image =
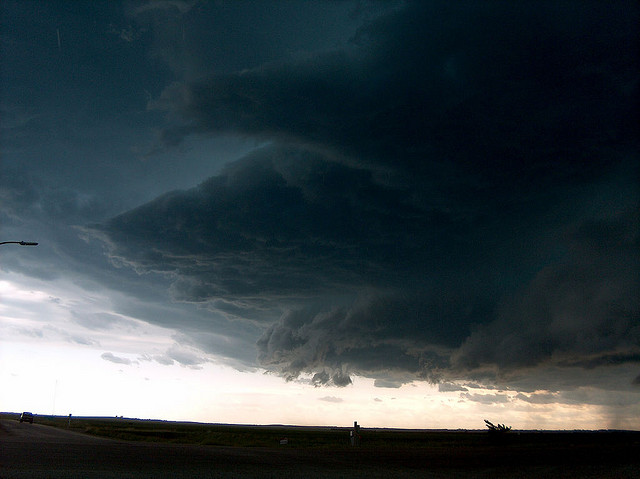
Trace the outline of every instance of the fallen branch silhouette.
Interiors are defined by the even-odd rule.
[[[506,426],[503,424],[499,424],[495,425],[489,421],[485,419],[484,421],[489,429],[489,432],[492,433],[503,434],[508,432],[512,430],[510,426]]]

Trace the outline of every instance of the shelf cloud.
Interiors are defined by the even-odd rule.
[[[233,133],[257,138],[268,144],[233,162],[196,187],[168,193],[94,227],[106,241],[112,262],[169,277],[174,301],[197,304],[223,315],[234,324],[251,323],[261,332],[255,339],[257,363],[292,380],[307,373],[315,384],[348,385],[354,373],[397,385],[417,378],[434,382],[466,379],[505,380],[536,368],[594,368],[637,363],[640,353],[637,136],[631,119],[639,97],[632,26],[599,3],[575,16],[567,5],[410,3],[362,24],[346,46],[263,64],[253,68],[175,82],[147,107],[167,114],[168,124],[160,136],[164,148],[174,148],[190,137]],[[504,401],[504,396],[467,395],[470,401]]]
[[[320,388],[324,408],[339,399],[333,388],[348,388],[364,377],[380,388],[396,389],[418,380],[435,384],[441,393],[479,404],[539,405],[585,401],[599,406],[618,393],[624,405],[637,401],[640,367],[640,145],[637,126],[640,75],[637,2],[566,1],[562,2],[447,1],[311,2],[85,2],[69,10],[52,1],[23,6],[8,2],[0,50],[5,61],[0,106],[3,165],[0,183],[2,237],[39,242],[40,246],[3,254],[5,329],[20,338],[77,345],[108,362],[182,374],[221,365],[244,371],[263,371]]]

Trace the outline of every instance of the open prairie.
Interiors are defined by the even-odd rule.
[[[2,414],[0,444],[0,477],[313,477],[335,478],[355,475],[365,477],[535,477],[634,478],[640,475],[640,432],[627,431],[523,432],[513,431],[495,438],[485,431],[433,431],[370,429],[361,429],[362,440],[360,447],[350,447],[349,428],[327,427],[260,426],[188,423],[120,418],[71,418],[70,427],[68,417],[37,416],[33,424],[20,424],[14,414]]]

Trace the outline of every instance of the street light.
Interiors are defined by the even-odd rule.
[[[22,246],[35,246],[39,244],[36,242],[15,241],[6,241],[4,242],[0,242],[0,245],[7,244],[18,244]]]

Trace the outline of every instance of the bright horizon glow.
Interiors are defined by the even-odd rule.
[[[7,412],[31,411],[39,415],[120,416],[163,420],[234,424],[281,424],[307,426],[347,426],[355,421],[365,427],[432,429],[483,429],[485,419],[510,425],[515,429],[640,429],[640,419],[622,424],[606,406],[555,403],[535,404],[518,399],[518,391],[498,391],[479,388],[439,393],[438,386],[418,381],[395,388],[376,388],[372,379],[355,376],[352,385],[345,387],[315,387],[306,379],[288,382],[263,370],[243,372],[221,364],[211,357],[205,363],[195,366],[163,365],[133,351],[145,350],[151,355],[171,346],[173,331],[138,321],[135,334],[124,334],[120,331],[92,331],[95,341],[82,343],[81,327],[71,321],[68,309],[60,306],[88,307],[76,297],[61,297],[59,289],[48,293],[43,282],[32,285],[37,289],[29,289],[10,281],[0,281],[0,292],[4,298],[11,297],[11,303],[0,306],[0,378],[3,388],[0,398],[0,410]],[[29,304],[40,305],[41,312],[49,315],[46,321],[27,313]],[[95,308],[101,297],[91,292],[91,306]],[[83,290],[70,288],[68,294],[77,296]],[[111,359],[119,362],[104,360],[105,353]]]

